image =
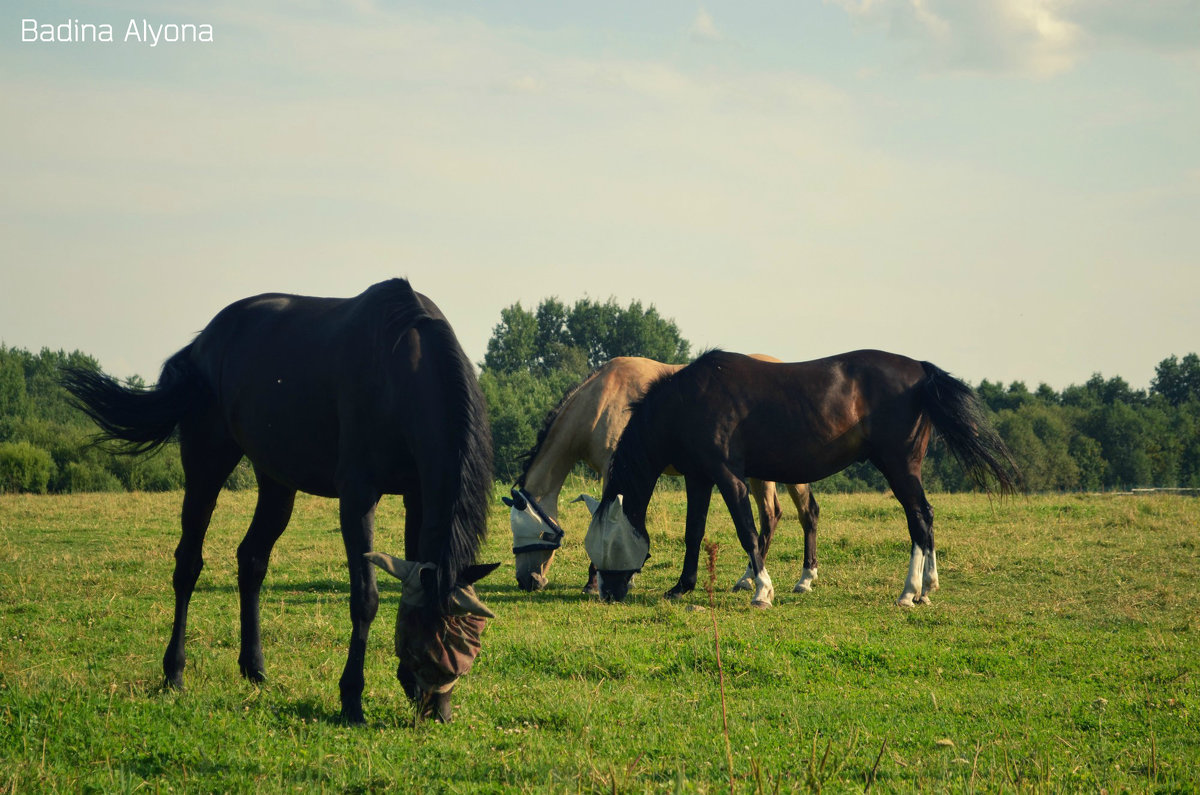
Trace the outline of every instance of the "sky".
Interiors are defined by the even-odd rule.
[[[929,360],[967,380],[1065,387],[1100,373],[1145,389],[1161,359],[1200,350],[1200,0],[769,0],[552,2],[207,0],[172,2],[10,0],[0,12],[0,342],[10,348],[84,350],[112,374],[156,380],[159,366],[230,302],[265,291],[351,297],[375,282],[401,275],[443,308],[471,360],[480,362],[502,309],[517,302],[532,310],[543,298],[640,301],[675,321],[695,353],[713,346],[800,361],[870,346]],[[127,37],[130,22],[167,33],[169,24],[210,25],[213,41],[167,42]],[[22,40],[47,24],[75,38],[80,23],[112,25],[113,42]]]

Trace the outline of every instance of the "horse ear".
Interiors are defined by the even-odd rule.
[[[580,494],[577,498],[571,501],[572,503],[583,502],[589,511],[589,513],[594,515],[600,503],[600,501],[588,494]]]
[[[513,503],[511,504],[519,511],[525,511],[528,507],[528,503],[524,495],[515,488],[514,487],[511,491]]]
[[[467,585],[473,584],[494,571],[500,564],[500,562],[489,564],[478,564],[467,567],[459,576],[459,580],[460,584]]]
[[[514,501],[505,495],[501,500],[504,505],[511,508],[514,506]]]
[[[415,562],[402,560],[386,554],[372,551],[363,556],[372,563],[403,582],[412,576],[413,572],[419,569],[420,564]]]

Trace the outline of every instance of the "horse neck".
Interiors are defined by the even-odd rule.
[[[558,498],[566,478],[577,459],[569,439],[554,428],[547,437],[546,442],[537,451],[534,457],[530,462],[523,480],[523,487],[551,517],[557,519],[557,506]]]
[[[623,494],[623,508],[629,519],[644,522],[646,511],[658,479],[668,463],[663,456],[659,445],[653,436],[644,432],[649,423],[629,423],[608,467],[604,496]]]

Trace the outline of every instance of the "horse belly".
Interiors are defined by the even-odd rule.
[[[788,434],[775,434],[764,437],[769,443],[747,450],[744,456],[744,466],[746,476],[783,483],[811,483],[836,474],[852,464],[865,460],[865,440],[860,426],[856,426],[834,438],[813,438],[818,434],[809,434],[802,438],[792,437]]]
[[[299,385],[289,390],[278,384],[274,394],[259,399],[239,400],[230,411],[229,422],[235,438],[250,461],[266,475],[297,490],[321,496],[337,496],[338,447],[337,415],[332,405],[326,406],[315,405],[298,396],[310,391]]]

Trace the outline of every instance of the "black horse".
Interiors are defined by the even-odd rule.
[[[237,553],[241,619],[240,669],[253,682],[265,678],[259,620],[259,594],[273,545],[287,527],[297,490],[339,499],[341,529],[349,565],[352,632],[340,689],[343,718],[363,723],[364,658],[370,625],[379,607],[373,562],[406,580],[397,627],[398,677],[423,714],[450,719],[449,690],[478,654],[478,634],[490,613],[475,596],[471,583],[495,568],[472,565],[485,528],[492,473],[491,439],[485,404],[472,367],[440,309],[403,280],[394,278],[349,299],[267,294],[240,300],[221,311],[192,343],[166,361],[155,389],[128,389],[102,373],[77,368],[64,372],[64,384],[121,452],[140,453],[159,447],[177,432],[186,484],[174,575],[175,617],[163,664],[167,685],[181,688],[188,603],[203,565],[202,545],[220,489],[243,455],[253,463],[259,490],[254,517]],[[383,494],[404,494],[406,566],[372,552],[375,507]]]
[[[652,384],[638,403],[610,461],[608,482],[585,539],[585,549],[601,574],[600,593],[606,599],[623,599],[632,573],[642,566],[650,550],[645,511],[659,475],[669,465],[685,476],[687,499],[684,569],[668,596],[684,595],[695,587],[699,550],[714,484],[731,512],[740,542],[752,561],[756,588],[753,604],[769,607],[775,591],[763,563],[746,484],[746,477],[789,483],[813,483],[859,461],[869,461],[881,471],[906,514],[912,545],[909,572],[897,605],[925,602],[938,585],[932,525],[934,515],[923,490],[921,468],[932,433],[936,429],[971,477],[986,488],[989,471],[1005,494],[1017,490],[1020,475],[1010,454],[986,418],[983,406],[968,386],[931,364],[884,352],[864,350],[803,363],[775,364],[724,351],[709,351],[687,367]]]

